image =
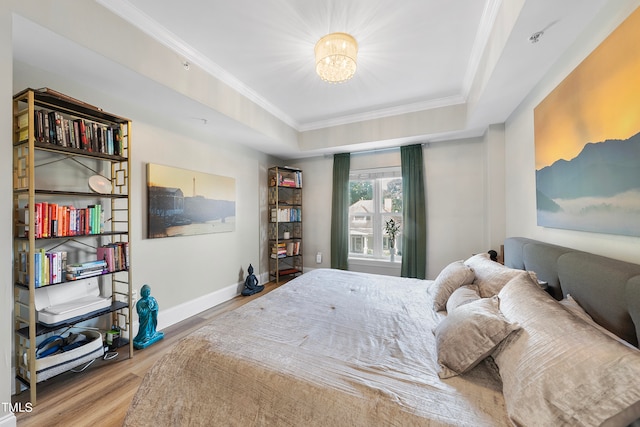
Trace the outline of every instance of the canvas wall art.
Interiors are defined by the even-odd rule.
[[[147,164],[148,226],[148,238],[171,237],[213,233],[230,232],[235,230],[236,203],[235,184],[234,178],[187,170],[173,167],[154,164]]]
[[[640,38],[640,8],[630,16],[534,109],[537,216],[538,226],[633,236],[640,236],[640,49],[637,42]]]

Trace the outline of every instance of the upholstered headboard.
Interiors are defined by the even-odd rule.
[[[540,280],[547,282],[549,287],[548,291],[555,299],[561,299],[569,294],[579,303],[596,322],[633,345],[638,346],[640,334],[640,265],[621,261],[597,255],[521,237],[510,237],[505,240],[504,249],[504,260],[506,266],[535,272]]]

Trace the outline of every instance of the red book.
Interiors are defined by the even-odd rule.
[[[86,149],[84,150],[89,150],[89,148],[86,133],[86,127],[83,119],[77,119],[76,122],[78,124],[79,130],[80,141],[79,148]]]
[[[48,228],[49,232],[49,236],[54,237],[58,236],[58,213],[57,204],[51,203],[48,205],[49,215],[49,226]]]
[[[101,247],[97,248],[97,260],[105,260],[107,264],[107,269],[110,273],[116,271],[115,258],[114,259],[115,252],[114,247],[108,246],[106,247]]]
[[[50,237],[50,229],[49,214],[49,210],[48,203],[46,202],[41,202],[42,208],[42,232],[41,237],[45,238]]]

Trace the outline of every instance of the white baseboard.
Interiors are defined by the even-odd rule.
[[[9,413],[0,416],[0,427],[16,427],[17,423],[15,415],[13,413]]]
[[[237,283],[218,290],[211,293],[165,310],[160,310],[158,317],[158,325],[157,329],[160,330],[180,322],[188,318],[229,300],[239,295],[244,286],[244,283]],[[259,275],[259,282],[263,284],[267,282],[270,274],[267,272]],[[135,322],[133,330],[133,336],[137,335],[137,322]]]
[[[158,325],[157,329],[161,330],[180,322],[188,318],[233,298],[239,294],[242,288],[242,284],[234,284],[178,305],[164,310],[161,308],[158,314]],[[134,336],[138,333],[134,329]],[[137,321],[135,327],[137,328]]]

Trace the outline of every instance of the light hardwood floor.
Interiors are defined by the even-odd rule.
[[[20,412],[16,413],[18,427],[40,426],[85,426],[100,427],[121,426],[132,398],[148,369],[162,356],[166,353],[183,337],[219,316],[269,292],[277,287],[274,283],[268,283],[263,292],[247,297],[239,296],[163,330],[165,334],[164,339],[143,350],[135,351],[133,358],[127,358],[127,350],[116,359],[109,361],[97,360],[82,373],[65,373],[39,384],[37,388],[37,404],[31,412]],[[24,404],[29,401],[29,390],[13,397],[14,407],[17,402]]]

